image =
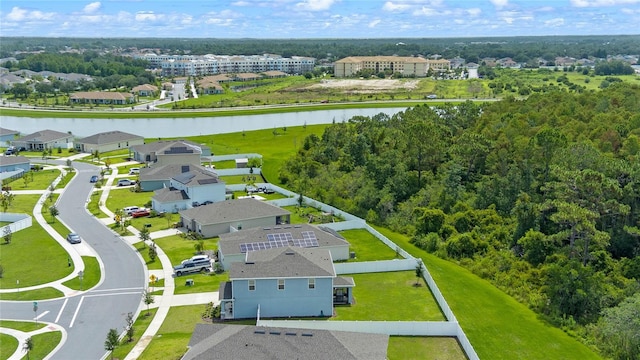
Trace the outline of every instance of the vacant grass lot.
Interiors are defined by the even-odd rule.
[[[13,233],[11,244],[0,244],[0,262],[5,270],[0,282],[0,288],[6,289],[11,288],[25,287],[50,282],[64,277],[73,272],[74,266],[68,267],[68,254],[34,219],[32,226],[26,229]],[[8,212],[24,213],[31,214],[38,199],[39,195],[17,195],[14,200]],[[25,262],[27,256],[29,261]],[[33,267],[32,264],[39,264]]]
[[[51,184],[61,173],[61,171],[57,169],[50,169],[48,170],[34,171],[30,171],[24,174],[23,178],[18,178],[6,183],[6,185],[12,188],[12,190],[47,190]]]
[[[459,345],[456,338],[446,337],[418,337],[396,336],[390,336],[387,355],[389,360],[464,360],[468,359]]]
[[[157,360],[180,359],[187,349],[186,347],[189,341],[197,323],[202,323],[202,313],[205,309],[205,305],[194,305],[188,306],[172,307],[157,334],[146,349],[141,355],[139,360]]]
[[[423,280],[419,281],[417,286],[415,272],[410,271],[358,274],[349,274],[343,275],[353,277],[356,285],[353,289],[354,291],[355,304],[348,306],[337,306],[334,311],[336,315],[329,320],[345,320],[396,321],[447,321]]]
[[[479,278],[460,266],[432,255],[413,246],[407,237],[384,228],[375,228],[414,256],[422,258],[427,268],[433,277],[470,341],[481,359],[599,359],[600,357],[584,345],[560,330],[541,321],[535,313],[525,306],[484,280]]]

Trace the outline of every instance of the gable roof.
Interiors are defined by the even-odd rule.
[[[94,91],[92,92],[77,92],[70,95],[70,99],[83,99],[98,100],[102,99],[115,100],[121,100],[123,101],[132,99],[133,95],[129,93],[116,92],[100,91]]]
[[[240,262],[232,263],[229,270],[229,280],[246,279],[275,278],[336,277],[330,251],[325,249],[313,248],[287,247],[282,247],[256,251],[250,251],[246,253],[246,259],[244,263]]]
[[[205,145],[200,144],[187,140],[163,140],[161,141],[154,142],[147,144],[137,145],[130,147],[133,151],[144,153],[152,153],[152,152],[157,154],[171,152],[171,148],[178,149],[185,149],[185,151],[189,151],[201,153],[203,148],[209,148]]]
[[[289,211],[280,208],[274,205],[253,199],[249,198],[245,199],[241,199],[222,201],[181,211],[180,215],[194,220],[202,224],[213,224],[260,218],[272,216],[277,216],[290,215]]]
[[[392,62],[415,63],[427,63],[426,59],[419,57],[412,57],[390,56],[351,56],[339,60],[334,63],[350,63],[373,62]]]
[[[30,163],[30,159],[24,156],[0,156],[0,166],[14,165],[17,164],[26,164]]]
[[[271,234],[290,233],[293,239],[304,239],[303,232],[313,232],[320,248],[334,246],[347,246],[350,244],[337,233],[325,227],[318,227],[307,224],[299,224],[297,225],[290,225],[276,226],[268,228],[253,228],[219,235],[220,239],[218,243],[219,250],[226,255],[242,253],[240,245],[244,243],[264,242],[268,242],[267,235]],[[294,245],[291,240],[289,245]]]
[[[42,142],[44,143],[67,138],[72,137],[70,134],[52,130],[42,130],[20,137],[17,141],[27,141]]]
[[[112,131],[95,134],[81,139],[76,142],[82,143],[95,144],[101,145],[102,144],[108,144],[122,141],[126,141],[144,139],[142,136],[132,134],[116,130],[117,131]]]
[[[15,135],[19,134],[19,132],[18,131],[9,129],[3,128],[0,127],[0,136]]]
[[[257,360],[278,359],[287,359],[310,360],[320,359],[327,360],[383,360],[387,358],[387,349],[390,335],[381,334],[363,333],[309,329],[297,329],[274,327],[261,327],[245,325],[205,324],[197,324],[188,345],[189,349],[182,359],[187,360],[249,359]]]
[[[156,201],[163,202],[168,202],[185,200],[189,198],[185,192],[181,190],[170,188],[163,188],[155,191],[153,197]]]
[[[155,92],[158,90],[158,87],[154,85],[146,84],[141,84],[143,85],[139,85],[132,88],[132,92],[146,91],[150,91]]]
[[[185,164],[180,166],[180,172],[172,176],[171,179],[187,186],[208,185],[206,184],[223,183],[219,179],[216,173],[209,169],[198,165],[189,164]]]

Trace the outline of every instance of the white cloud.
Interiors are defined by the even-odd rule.
[[[88,4],[83,8],[83,12],[89,14],[94,13],[99,10],[101,6],[101,2],[93,2],[89,4]]]
[[[230,3],[232,4],[230,5],[234,6],[240,6],[238,7],[250,6],[251,4],[249,2],[245,1],[238,1]]]
[[[8,13],[6,18],[11,21],[21,21],[25,19],[27,14],[27,10],[26,9],[22,9],[18,7],[13,7],[11,12],[9,14]]]
[[[380,19],[376,19],[376,20],[371,21],[368,25],[369,28],[373,28],[377,26],[381,21]]]
[[[334,4],[335,0],[306,0],[296,4],[296,7],[301,10],[312,11],[318,11],[327,10]]]
[[[149,11],[145,12],[141,11],[136,13],[135,18],[136,21],[157,21],[163,18],[165,16],[163,15],[154,13],[153,11]]]
[[[471,9],[466,9],[467,14],[471,16],[479,16],[481,14],[482,10],[478,8],[469,8]]]
[[[499,9],[504,7],[508,5],[509,0],[490,0],[491,3]]]
[[[635,4],[640,3],[640,0],[570,0],[570,3],[575,7],[596,7],[613,6],[622,5]]]
[[[393,12],[402,11],[409,9],[411,6],[407,4],[403,4],[391,2],[392,1],[386,1],[381,10]]]
[[[626,14],[632,15],[636,14],[640,14],[640,9],[635,9],[623,8],[621,11]]]
[[[28,21],[49,20],[53,19],[56,14],[54,13],[47,13],[37,10],[30,11],[26,9],[24,9],[17,7],[13,7],[10,13],[7,14],[6,17],[7,20],[15,22]]]
[[[558,27],[564,25],[564,23],[565,23],[563,18],[553,18],[555,19],[551,19],[544,22],[544,25],[548,27]]]

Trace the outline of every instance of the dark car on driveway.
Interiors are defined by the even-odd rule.
[[[67,236],[67,241],[72,244],[77,244],[82,242],[81,238],[78,234],[74,233],[69,233]]]
[[[96,183],[98,181],[98,177],[97,175],[93,175],[90,179],[91,184],[92,183]]]

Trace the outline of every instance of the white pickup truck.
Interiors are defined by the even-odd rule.
[[[201,258],[191,259],[183,261],[180,265],[174,266],[174,272],[177,277],[179,277],[185,274],[210,271],[212,266],[212,262],[210,258]]]

